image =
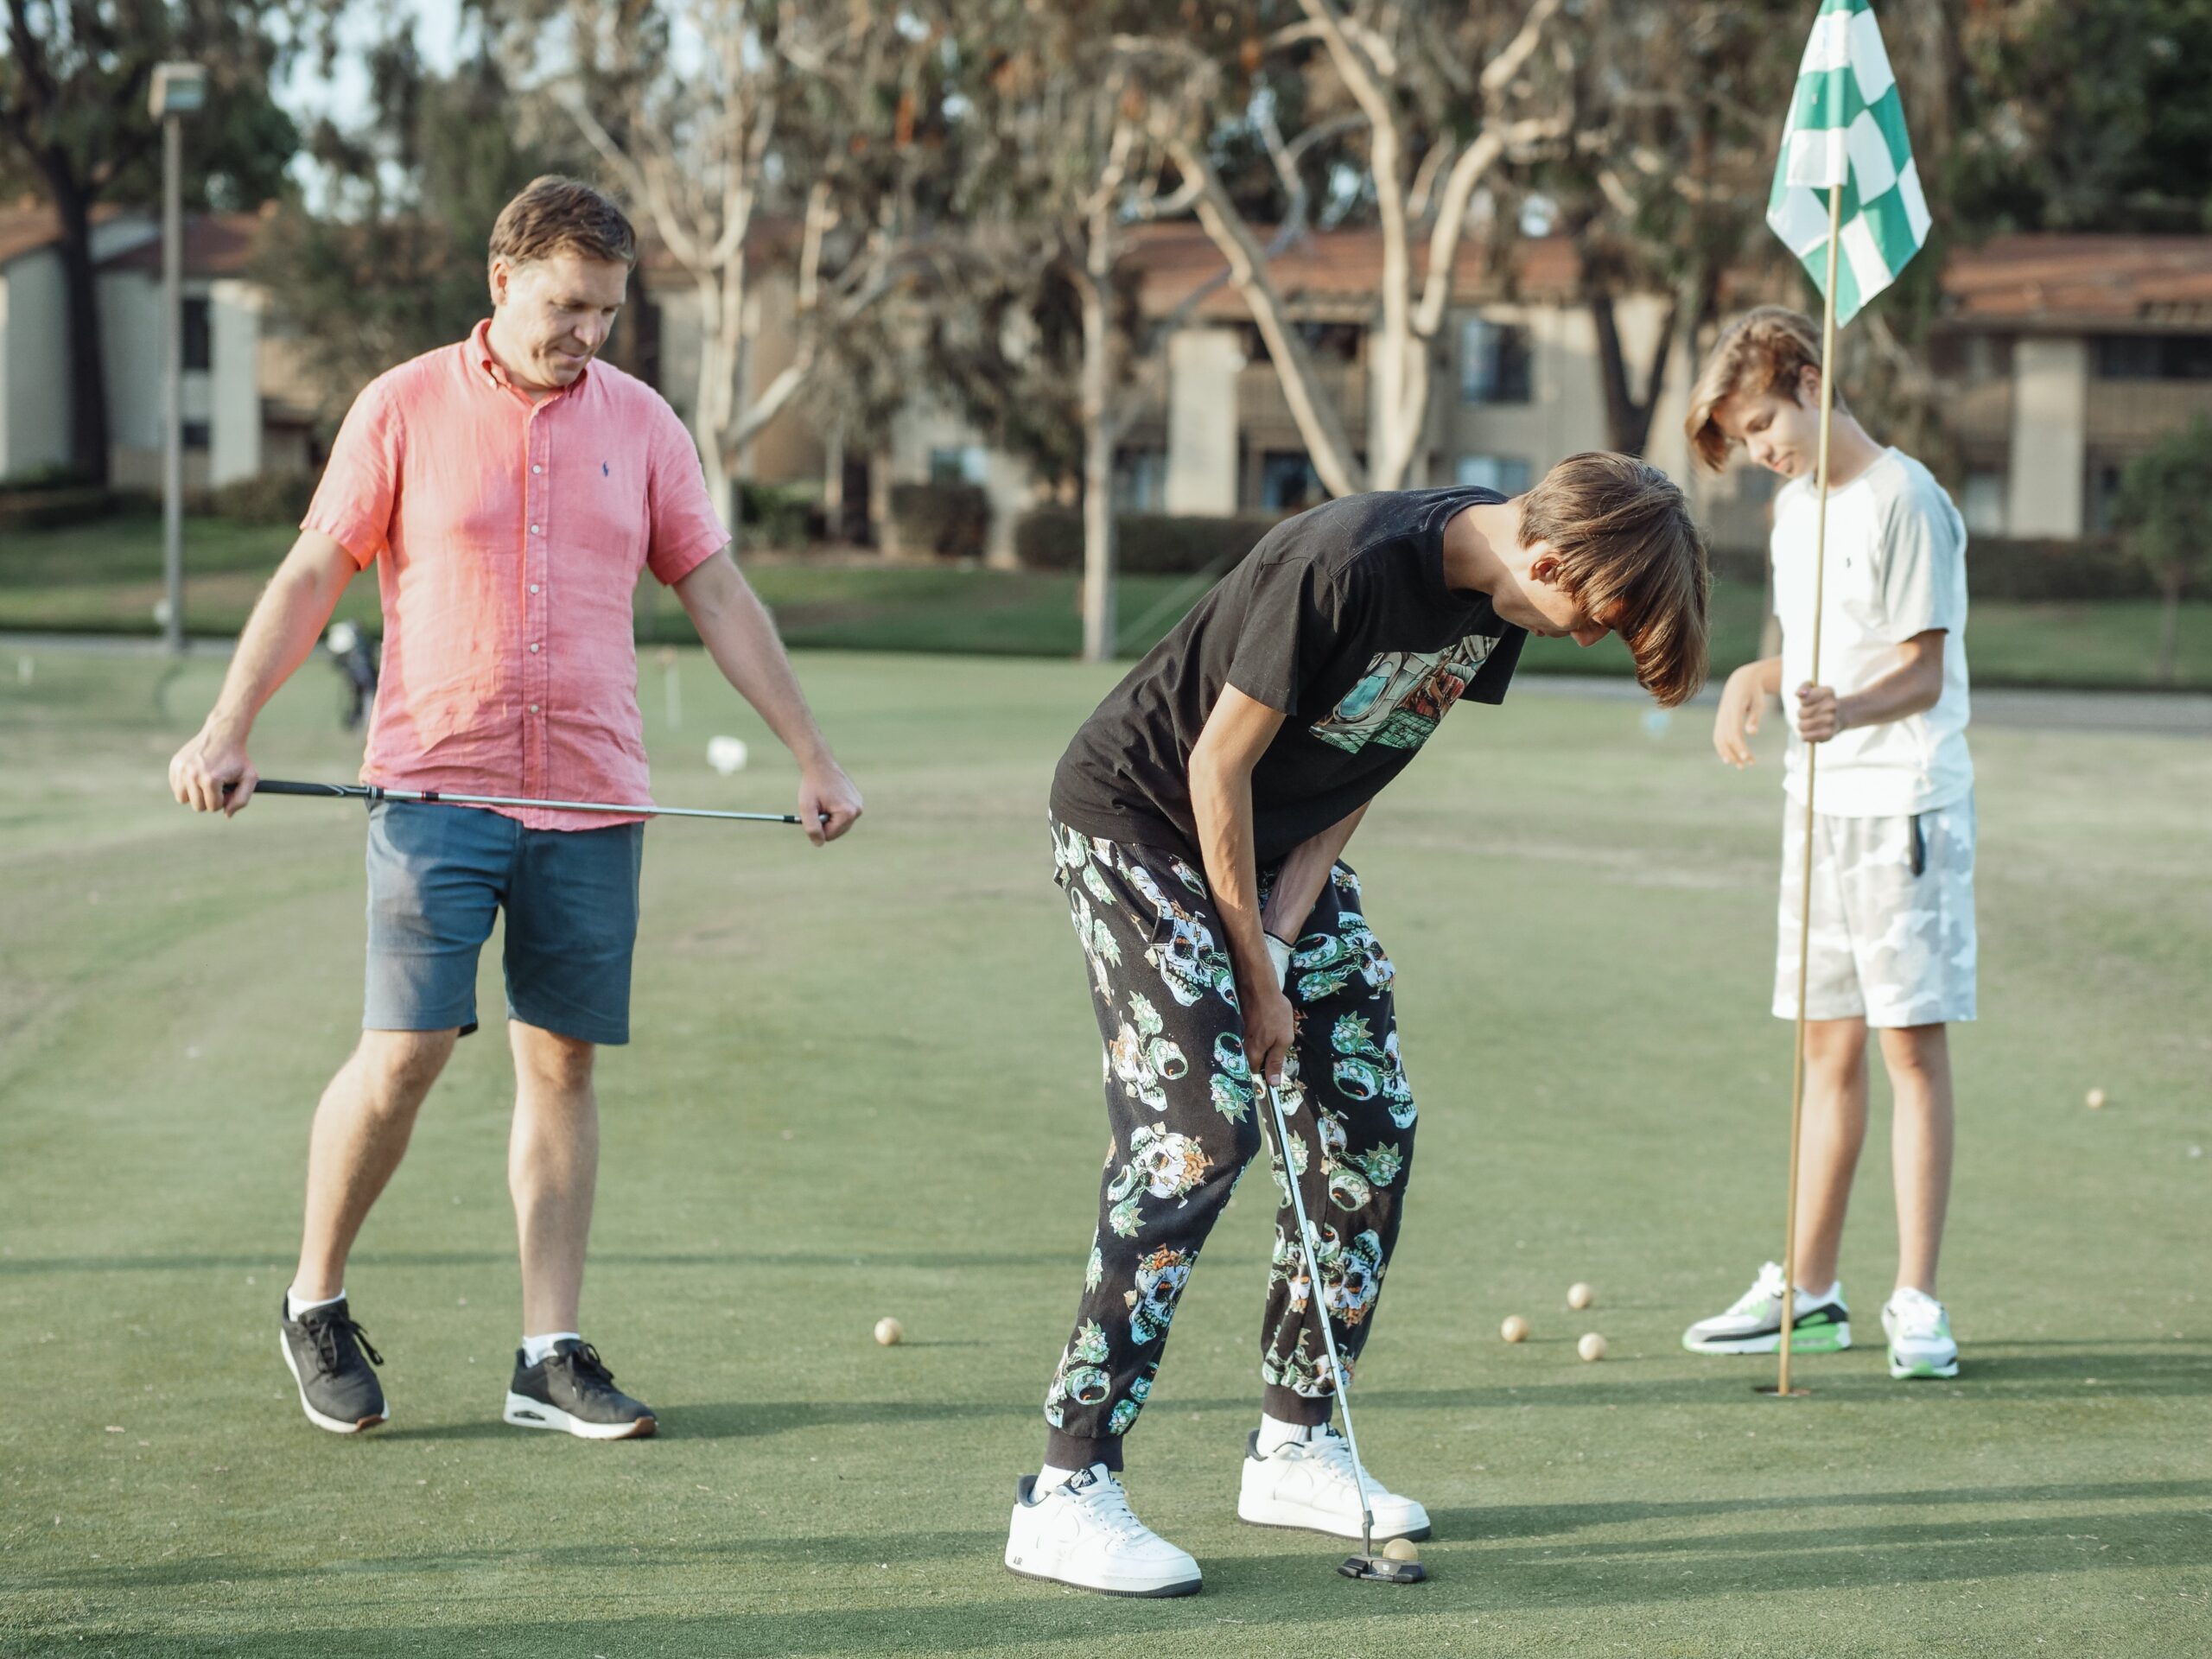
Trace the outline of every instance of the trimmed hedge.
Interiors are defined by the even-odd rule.
[[[143,498],[131,493],[94,486],[76,485],[57,487],[13,489],[0,497],[0,531],[54,529],[98,521],[145,505]]]
[[[190,510],[244,524],[296,525],[305,518],[319,480],[319,472],[300,471],[266,472],[194,493]]]
[[[2113,537],[2026,540],[1970,534],[1967,556],[1967,585],[1971,599],[2033,601],[2075,601],[2157,596],[2158,590],[2151,571],[2127,556]],[[1714,549],[1711,563],[1717,580],[1761,588],[1767,580],[1765,550]]]
[[[971,482],[895,483],[889,491],[889,508],[900,550],[908,554],[928,552],[942,556],[980,558],[985,550],[991,518],[990,503],[985,489]]]
[[[1134,512],[1116,515],[1119,570],[1134,575],[1192,575],[1218,564],[1224,569],[1242,559],[1279,520],[1262,516],[1185,516]],[[1024,568],[1057,571],[1081,569],[1084,548],[1083,514],[1079,508],[1048,506],[1032,510],[1017,521],[1014,535],[1016,556]]]
[[[807,489],[742,481],[739,485],[740,509],[747,545],[769,547],[785,551],[801,551],[811,542],[823,540],[827,531],[819,504]]]

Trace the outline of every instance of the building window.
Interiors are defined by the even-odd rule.
[[[181,302],[181,337],[182,368],[188,372],[209,370],[212,365],[212,341],[209,301],[204,297],[185,297]]]
[[[2115,507],[2121,486],[2124,467],[2121,462],[2093,456],[2088,464],[2083,508],[2083,530],[2092,535],[2111,533],[2116,527]]]
[[[1304,452],[1267,452],[1262,457],[1261,505],[1266,511],[1289,512],[1302,511],[1326,499],[1326,493],[1309,457]]]
[[[1115,505],[1121,512],[1156,512],[1163,510],[1167,457],[1164,451],[1154,449],[1126,449],[1116,454],[1115,478]]]
[[[207,421],[188,421],[181,423],[181,432],[182,447],[188,451],[207,451],[211,446],[211,426]]]
[[[2095,372],[2100,378],[2212,380],[2212,335],[2203,334],[2101,335],[2094,342]]]
[[[1975,535],[1999,536],[2005,534],[2008,487],[2006,475],[2000,472],[1987,470],[1969,470],[1964,480],[1960,506],[1967,531]]]
[[[928,466],[929,481],[932,483],[966,483],[982,485],[985,481],[987,472],[987,455],[982,445],[933,448],[930,452]]]
[[[1495,323],[1480,317],[1469,317],[1463,321],[1461,340],[1461,393],[1464,404],[1522,404],[1530,401],[1530,357],[1527,330],[1520,326]]]
[[[1462,486],[1475,486],[1493,490],[1510,497],[1525,493],[1530,486],[1530,462],[1522,459],[1491,455],[1465,455],[1459,458],[1456,469],[1456,483]]]

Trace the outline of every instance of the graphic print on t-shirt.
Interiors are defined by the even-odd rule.
[[[1449,647],[1433,652],[1405,651],[1380,652],[1328,716],[1308,728],[1315,738],[1350,753],[1357,753],[1372,741],[1390,748],[1417,749],[1425,742],[1503,637],[1470,634]]]

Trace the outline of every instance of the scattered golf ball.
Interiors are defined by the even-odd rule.
[[[1381,1553],[1386,1559],[1400,1561],[1417,1561],[1420,1558],[1418,1548],[1414,1541],[1407,1538],[1400,1537],[1389,1540],[1382,1548]]]
[[[1608,1351],[1606,1339],[1599,1333],[1591,1332],[1584,1335],[1578,1343],[1577,1351],[1581,1359],[1586,1362],[1596,1362],[1603,1359]]]
[[[1594,1301],[1594,1289],[1586,1282],[1577,1282],[1571,1287],[1567,1293],[1567,1300],[1570,1308],[1580,1310],[1588,1308]]]
[[[1529,1333],[1529,1325],[1525,1319],[1516,1314],[1510,1316],[1503,1320],[1500,1328],[1500,1334],[1503,1339],[1509,1343],[1518,1343],[1523,1341]]]
[[[742,739],[733,736],[721,735],[710,738],[707,748],[709,764],[718,772],[726,777],[743,769],[748,762],[748,747]]]
[[[903,1339],[903,1326],[896,1318],[886,1317],[878,1321],[874,1329],[874,1339],[879,1344],[887,1346],[899,1344]]]
[[[2094,1110],[2102,1109],[2106,1104],[2107,1097],[2106,1090],[2101,1087],[2093,1087],[2087,1092],[2086,1103],[2088,1109]]]

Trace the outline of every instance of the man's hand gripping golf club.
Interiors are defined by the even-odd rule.
[[[1361,1580],[1403,1585],[1425,1582],[1426,1570],[1417,1560],[1398,1560],[1376,1554],[1372,1535],[1372,1516],[1350,1405],[1348,1376],[1339,1355],[1325,1303],[1315,1232],[1306,1211],[1288,1147],[1288,1127],[1278,1090],[1279,1076],[1262,1073],[1275,1130],[1275,1153],[1291,1201],[1307,1273],[1308,1299],[1319,1326],[1344,1421],[1344,1433],[1351,1456],[1362,1517],[1362,1551],[1345,1559],[1338,1568],[1341,1575]],[[1279,990],[1286,985],[1293,950],[1289,944],[1269,933],[1265,938]]]

